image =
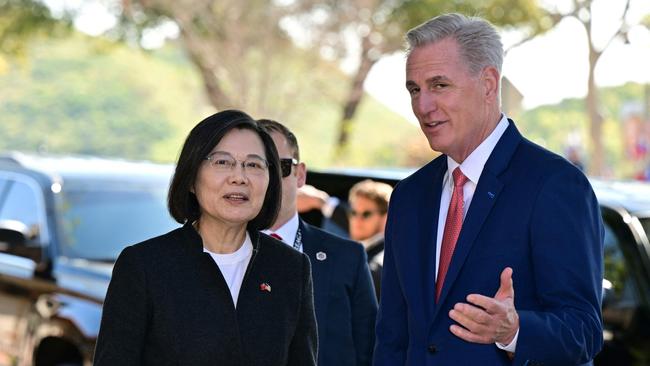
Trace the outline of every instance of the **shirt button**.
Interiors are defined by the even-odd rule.
[[[429,353],[434,354],[437,352],[437,347],[435,345],[431,344],[432,345],[428,345],[427,349]]]

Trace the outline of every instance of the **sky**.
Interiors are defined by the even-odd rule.
[[[585,97],[587,90],[588,68],[588,50],[586,33],[578,19],[566,18],[549,32],[508,51],[504,60],[503,73],[524,96],[523,103],[524,110],[547,104],[555,104],[566,98]],[[630,31],[630,44],[626,45],[621,41],[613,41],[602,55],[595,69],[596,84],[601,87],[621,85],[629,81],[650,83],[650,32],[639,27]],[[405,57],[403,53],[397,53],[379,61],[371,71],[365,85],[366,90],[374,97],[411,121],[415,122],[410,105],[410,99],[405,87]],[[593,19],[596,45],[602,47],[614,32],[623,11],[623,0],[595,0]],[[630,19],[636,23],[645,15],[650,13],[650,0],[632,0],[629,15]],[[501,33],[506,49],[516,41],[517,35]],[[562,6],[564,1],[545,1],[551,6]]]
[[[588,53],[586,32],[578,20],[567,17],[553,29],[545,34],[508,51],[504,60],[503,73],[524,96],[523,107],[529,109],[540,105],[557,103],[566,98],[585,97],[587,89],[587,57]],[[600,59],[595,70],[596,84],[601,87],[620,85],[629,81],[650,83],[650,31],[637,27],[630,30],[630,44],[624,44],[619,40],[612,42]],[[415,123],[405,86],[405,55],[400,52],[382,59],[372,69],[364,86],[367,92],[394,111]],[[65,8],[83,8],[75,23],[76,28],[93,35],[98,35],[115,24],[115,18],[107,13],[100,0],[44,0],[55,11]],[[596,45],[602,48],[618,26],[623,9],[624,0],[595,0],[593,19]],[[146,36],[144,46],[152,48],[162,45],[166,37],[173,37],[179,33],[175,25],[168,25]],[[628,17],[634,25],[643,17],[650,13],[650,0],[632,0]],[[544,6],[565,10],[572,0],[539,0]],[[501,32],[506,50],[521,37],[515,32]],[[350,70],[353,62],[343,65],[344,70]]]

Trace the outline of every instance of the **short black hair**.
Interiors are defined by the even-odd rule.
[[[170,186],[168,197],[168,208],[171,215],[177,222],[183,224],[197,220],[200,216],[200,208],[196,196],[192,192],[199,169],[205,158],[227,133],[235,128],[251,130],[257,134],[263,142],[266,158],[269,164],[269,182],[262,207],[258,215],[247,224],[248,230],[261,230],[270,227],[277,217],[281,202],[281,177],[278,153],[271,137],[254,119],[244,112],[237,110],[226,110],[214,114],[202,120],[189,133],[182,148]]]
[[[266,119],[259,119],[257,122],[270,134],[271,132],[275,132],[279,133],[285,137],[290,146],[294,151],[293,156],[296,160],[300,161],[300,156],[298,142],[296,137],[287,127],[280,123],[274,120]]]

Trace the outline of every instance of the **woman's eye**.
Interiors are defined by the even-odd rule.
[[[214,160],[214,164],[217,165],[221,166],[230,165],[230,162],[228,160],[222,159],[216,159],[218,160]]]

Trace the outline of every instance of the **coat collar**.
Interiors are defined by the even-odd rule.
[[[458,276],[481,228],[498,198],[503,187],[503,183],[500,177],[508,166],[519,144],[523,138],[515,126],[513,121],[509,119],[509,125],[488,159],[481,175],[460,233],[440,297],[438,304],[443,303],[451,287]],[[436,305],[434,317],[438,314],[441,307]],[[438,204],[434,212],[439,212],[439,202],[440,192],[438,192]],[[446,165],[441,175],[440,180],[446,170]]]
[[[182,233],[185,238],[188,245],[188,249],[193,253],[203,255],[203,242],[201,237],[192,225],[191,223],[187,222],[181,228]],[[253,247],[253,252],[254,254],[258,252],[260,248],[260,234],[257,230],[253,230],[247,229],[247,232],[250,236]]]

